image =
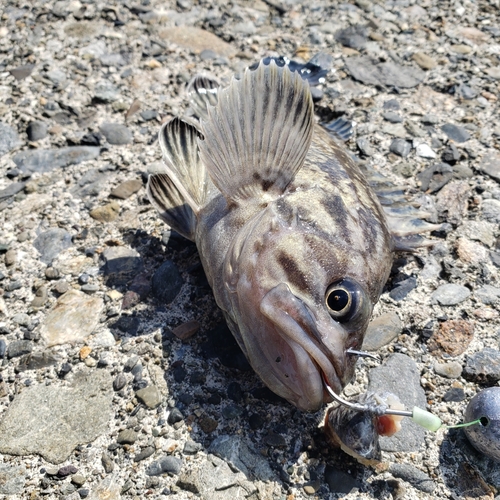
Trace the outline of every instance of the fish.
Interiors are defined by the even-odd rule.
[[[223,87],[215,80],[205,76],[195,77],[188,87],[195,119],[174,118],[163,125],[158,134],[165,170],[149,176],[147,187],[148,197],[162,219],[172,228],[196,244],[206,276],[229,328],[253,369],[272,391],[303,411],[317,411],[332,399],[323,385],[323,376],[336,393],[340,393],[353,376],[356,362],[354,352],[360,348],[375,305],[388,278],[396,249],[411,250],[425,243],[412,241],[410,237],[439,226],[426,223],[393,201],[391,188],[382,186],[377,194],[338,136],[316,123],[310,87],[298,72],[267,59]],[[391,199],[392,205],[384,208],[379,199]]]

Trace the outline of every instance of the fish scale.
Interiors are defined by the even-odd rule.
[[[387,217],[377,197],[377,185],[386,194],[386,186],[377,174],[366,178],[340,142],[314,122],[312,99],[308,83],[286,66],[278,67],[273,60],[260,63],[256,69],[247,69],[241,79],[235,79],[223,90],[207,77],[196,78],[189,87],[199,123],[175,119],[165,124],[159,134],[166,172],[150,176],[147,195],[164,220],[177,231],[196,242],[207,278],[230,329],[253,368],[269,388],[302,410],[315,411],[331,399],[323,384],[323,377],[338,394],[353,376],[356,358],[348,352],[360,348],[375,304],[379,298],[392,266],[393,254],[401,235],[414,234],[437,226],[417,224],[409,212],[394,210]],[[410,242],[406,246],[414,249],[420,243]]]

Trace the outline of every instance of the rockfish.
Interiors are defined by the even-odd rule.
[[[219,89],[216,84],[201,77],[190,86],[194,106],[200,120],[194,124],[175,118],[162,126],[159,138],[165,164],[165,173],[151,175],[148,182],[148,196],[164,220],[174,229],[196,243],[204,269],[218,305],[222,309],[230,329],[254,370],[271,390],[302,410],[315,411],[331,399],[323,387],[322,375],[336,392],[340,392],[353,376],[356,357],[349,352],[360,348],[373,309],[389,276],[398,237],[418,232],[411,223],[399,225],[397,231],[389,229],[391,220],[401,220],[397,211],[388,216],[361,171],[339,141],[316,123],[309,84],[296,73],[272,61],[268,64],[261,62],[255,70],[247,69],[239,80],[233,79],[227,88]]]

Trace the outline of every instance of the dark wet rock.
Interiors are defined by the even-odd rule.
[[[133,140],[133,135],[131,131],[126,126],[121,124],[115,123],[106,122],[101,125],[100,128],[101,133],[105,136],[107,142],[113,145],[125,145],[131,143]]]
[[[19,136],[16,130],[10,126],[0,121],[0,157],[9,152],[20,144]]]
[[[9,71],[12,76],[17,80],[22,80],[30,76],[35,66],[35,64],[25,64],[27,65],[22,65],[17,67],[10,70]]]
[[[0,423],[0,453],[19,455],[39,454],[49,462],[57,464],[65,461],[77,445],[90,442],[106,432],[110,416],[110,407],[112,395],[110,376],[105,370],[78,373],[69,387],[39,385],[27,388],[15,397]]]
[[[435,490],[436,485],[432,479],[426,474],[415,467],[409,464],[392,463],[389,468],[389,472],[395,477],[402,479],[423,492],[431,494]]]
[[[362,488],[362,483],[356,479],[356,477],[343,471],[336,468],[328,464],[325,469],[324,478],[329,487],[331,492],[341,494],[346,494],[350,493],[354,489],[358,489]]]
[[[0,190],[0,202],[4,201],[10,198],[23,190],[26,186],[26,182],[14,182],[9,185],[9,186],[5,188]]]
[[[370,382],[368,390],[376,393],[393,392],[407,408],[419,407],[424,409],[427,403],[424,391],[420,385],[420,372],[416,364],[410,357],[403,354],[394,354],[382,365],[370,370],[369,375]],[[423,442],[425,435],[424,429],[416,424],[410,418],[402,419],[402,430],[391,437],[380,437],[381,450],[388,451],[403,451],[407,452],[419,449]]]
[[[410,277],[397,283],[393,289],[389,292],[389,296],[394,300],[399,301],[405,299],[408,294],[417,287],[417,279],[414,277]]]
[[[76,474],[78,471],[77,467],[73,465],[67,465],[60,468],[59,469],[57,473],[57,476],[62,478],[71,475]]]
[[[15,340],[10,342],[7,348],[7,358],[11,359],[25,355],[30,353],[33,349],[33,343],[28,340]]]
[[[464,128],[454,124],[448,123],[441,126],[441,129],[449,138],[458,143],[462,143],[467,141],[470,139],[470,135],[468,131]]]
[[[54,354],[45,350],[44,352],[28,353],[30,354],[25,355],[20,359],[18,367],[17,366],[18,371],[35,370],[48,367],[53,366],[59,362],[59,358]]]
[[[103,137],[102,136],[99,132],[91,132],[82,136],[80,143],[83,146],[100,146]]]
[[[348,71],[356,80],[368,85],[379,85],[403,88],[411,88],[416,86],[424,80],[425,74],[422,70],[406,66],[401,66],[394,62],[390,61],[382,63],[378,63],[370,58],[365,56],[359,57],[351,57],[346,59],[345,64]]]
[[[404,139],[399,138],[395,138],[392,142],[389,149],[393,153],[404,158],[408,156],[411,150],[411,143],[407,141]]]
[[[267,461],[264,457],[248,446],[245,440],[240,436],[235,436],[223,435],[216,438],[209,447],[208,452],[213,454],[221,458],[227,462],[232,466],[243,472],[248,477],[254,477],[262,481],[269,481],[275,479],[274,475]]]
[[[72,240],[72,235],[63,229],[59,228],[52,228],[42,233],[34,240],[33,245],[40,254],[40,260],[46,264],[50,264],[57,255],[63,251],[69,248],[73,245]]]
[[[117,443],[122,444],[134,444],[138,437],[138,433],[136,432],[132,429],[124,429],[118,434],[117,439]]]
[[[167,455],[162,458],[158,460],[151,463],[146,469],[146,475],[151,476],[156,476],[168,473],[171,474],[177,475],[180,473],[182,466],[182,460],[176,457]]]
[[[195,320],[191,320],[176,327],[172,329],[172,333],[178,338],[182,340],[186,340],[192,337],[199,330],[201,326],[199,322]]]
[[[26,130],[27,136],[30,141],[37,141],[43,139],[47,136],[48,132],[48,128],[46,123],[41,121],[33,121],[29,123],[29,124]]]
[[[402,332],[402,323],[398,316],[394,311],[380,316],[371,321],[369,325],[363,342],[362,349],[370,351],[376,351],[385,345],[389,344],[394,339]]]
[[[463,372],[463,377],[475,383],[492,386],[500,380],[500,351],[490,348],[486,348],[468,357]]]
[[[453,175],[453,168],[448,163],[438,163],[429,167],[417,175],[417,179],[420,183],[420,189],[425,192],[429,192],[433,193],[438,191],[452,179]]]
[[[183,284],[183,280],[175,264],[170,260],[166,260],[155,272],[152,279],[152,292],[155,298],[165,304],[171,303],[176,297],[180,291]]]
[[[488,153],[476,167],[479,171],[486,174],[498,182],[500,182],[500,154],[494,151]]]
[[[264,438],[264,442],[269,446],[277,448],[282,448],[286,446],[286,442],[285,438],[281,435],[277,433],[271,431],[269,432],[268,432]]]
[[[155,448],[151,446],[149,446],[140,451],[139,453],[134,456],[134,462],[139,462],[151,456],[155,453]]]
[[[127,199],[133,194],[140,190],[142,186],[142,181],[133,179],[124,182],[119,185],[111,191],[110,196],[121,199]]]
[[[13,157],[13,161],[22,172],[27,174],[38,173],[46,173],[56,168],[65,167],[69,165],[77,164],[94,159],[100,154],[100,149],[96,147],[84,146],[75,146],[58,149],[38,149],[22,151]]]
[[[464,400],[466,396],[464,390],[461,388],[451,388],[444,394],[443,399],[444,402],[459,402]]]
[[[441,305],[449,306],[456,305],[464,301],[469,297],[471,293],[469,289],[463,285],[451,284],[440,285],[436,291],[432,293],[431,298],[431,302],[438,303]]]
[[[342,44],[343,46],[359,50],[363,49],[366,45],[368,34],[368,30],[366,26],[362,25],[354,25],[340,30],[335,33],[335,37],[336,41]]]

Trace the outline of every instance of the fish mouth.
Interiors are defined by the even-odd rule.
[[[320,328],[311,311],[303,301],[294,295],[286,284],[281,283],[266,294],[260,303],[260,311],[266,318],[272,322],[278,335],[293,357],[293,368],[296,372],[296,376],[288,380],[282,376],[278,377],[296,396],[292,402],[301,409],[309,411],[317,411],[322,405],[331,401],[331,397],[324,387],[324,378],[336,393],[340,393],[343,388],[342,378],[345,371],[345,350],[344,346],[345,332],[342,327],[329,319],[328,330],[325,336],[324,328]],[[327,337],[329,346],[324,345]]]

